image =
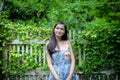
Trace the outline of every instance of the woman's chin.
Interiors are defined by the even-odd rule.
[[[61,38],[63,36],[61,35],[56,35],[56,37]]]

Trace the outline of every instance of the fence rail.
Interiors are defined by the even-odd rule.
[[[28,37],[32,35],[32,33],[28,32],[24,33],[25,34],[21,33],[22,34],[19,33],[16,35],[13,34],[12,36],[14,36],[14,41],[13,39],[11,43],[7,43],[7,45],[5,47],[4,52],[5,54],[4,55],[5,59],[9,59],[11,56],[9,55],[12,55],[8,52],[6,47],[9,47],[10,50],[12,50],[16,51],[17,54],[22,54],[23,55],[27,53],[30,53],[31,56],[32,54],[37,52],[38,54],[38,56],[36,56],[36,60],[37,58],[36,62],[43,62],[41,63],[43,64],[40,63],[40,65],[43,65],[46,64],[45,53],[45,41],[37,39],[37,38],[32,39],[28,40],[23,40],[23,42],[20,38],[24,37]],[[79,58],[78,62],[80,66],[83,60],[85,60],[85,52],[83,52],[82,54],[81,49],[77,49],[79,50],[75,51],[77,55],[78,53]],[[68,35],[70,40],[72,43],[73,44],[74,44],[75,36],[75,34],[79,33],[82,31],[75,32],[77,31],[69,31],[69,35]],[[32,45],[29,44],[36,44],[40,45],[36,48]],[[7,66],[8,63],[6,64],[7,63],[3,64]],[[41,35],[39,33],[36,35]]]
[[[98,73],[98,71],[96,74],[96,72],[89,74],[85,74],[82,72],[78,72],[74,73],[74,74],[76,78],[76,80],[119,80],[118,76],[119,77],[118,75],[114,76],[112,76],[109,74],[111,73],[107,74],[109,72],[104,71],[106,72],[102,72]],[[29,72],[24,75],[11,75],[7,78],[5,79],[8,80],[48,80],[49,75],[49,71],[31,71]]]

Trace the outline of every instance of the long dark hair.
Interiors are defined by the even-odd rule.
[[[67,33],[67,29],[66,25],[62,22],[57,22],[54,27],[52,31],[51,39],[50,40],[47,46],[47,49],[50,55],[51,56],[53,52],[54,52],[56,47],[58,43],[56,38],[55,35],[54,30],[58,24],[60,24],[64,25],[65,30],[65,34],[61,37],[61,40],[67,40],[68,38]]]

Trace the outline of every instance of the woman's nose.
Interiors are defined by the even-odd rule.
[[[62,30],[58,29],[59,32],[62,32],[60,31]]]

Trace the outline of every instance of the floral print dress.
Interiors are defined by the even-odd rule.
[[[68,50],[58,50],[60,51],[55,51],[52,55],[53,66],[57,74],[61,80],[66,80],[67,76],[68,77],[70,69],[71,64],[70,59],[66,57],[66,53],[70,51]],[[49,79],[47,80],[55,80],[55,79],[51,72],[50,71]],[[71,80],[76,80],[75,77],[74,73]]]

